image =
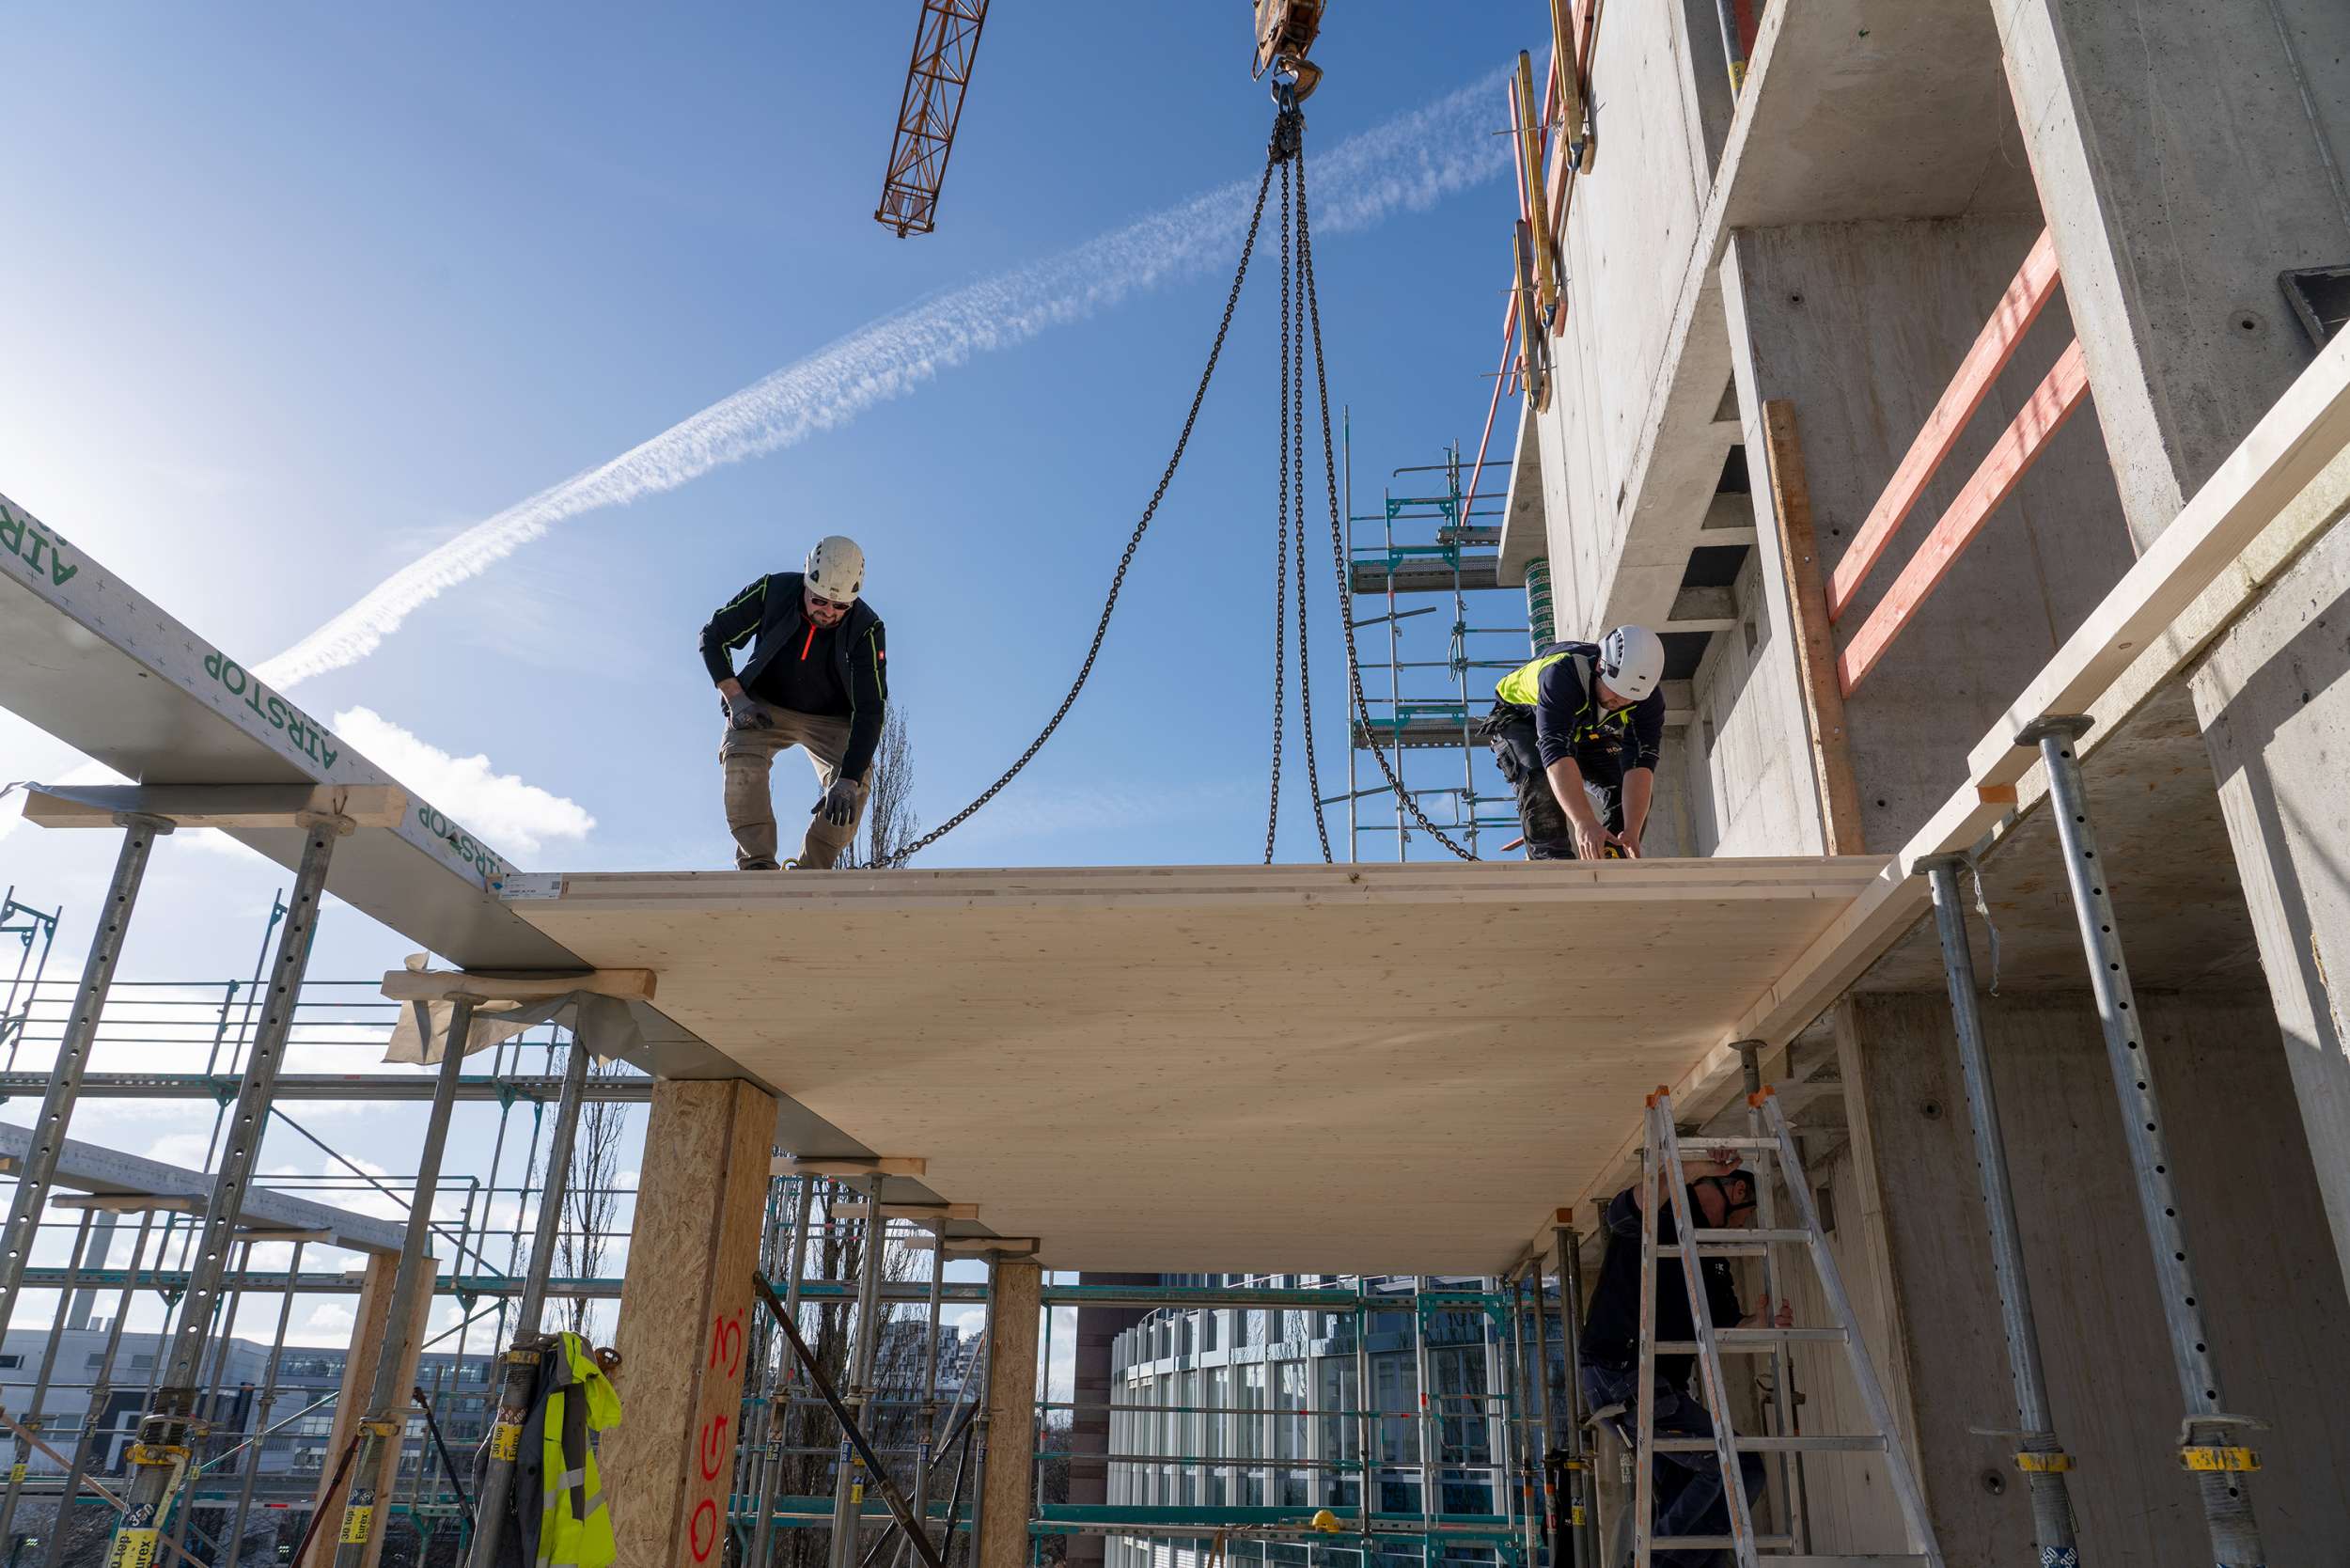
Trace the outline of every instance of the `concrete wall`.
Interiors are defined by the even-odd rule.
[[[1834,571],[2041,230],[2038,217],[1997,217],[1797,227],[1739,233],[1722,267],[1742,409],[1758,412],[1768,399],[1795,404],[1824,574]],[[2078,415],[2053,441],[1845,705],[1867,847],[1896,849],[1947,799],[1968,750],[2135,559],[2093,421]],[[2048,306],[1838,626],[1840,643],[1848,641],[2073,336],[2061,299]],[[1767,484],[1758,483],[1759,548],[1775,626],[1789,624]],[[1800,724],[1792,655],[1772,661],[1765,696],[1781,724]],[[1747,451],[1762,450],[1756,413],[1750,412]]]
[[[1576,181],[1562,246],[1566,275],[1562,332],[1551,339],[1555,389],[1549,410],[1537,416],[1551,561],[1560,626],[1566,635],[1590,635],[1603,616],[1607,581],[1624,529],[1626,493],[1645,430],[1651,396],[1663,374],[1678,292],[1695,245],[1713,168],[1701,109],[1691,94],[1689,25],[1681,4],[1611,7],[1600,30],[1590,76],[1598,86],[1592,173]]]
[[[2265,1466],[2250,1482],[2272,1561],[2337,1561],[2350,1534],[2350,1408],[2338,1397],[2350,1370],[2345,1307],[2285,1059],[2262,995],[2140,995],[2186,1221],[2230,1407],[2269,1423],[2255,1438]],[[2186,1566],[2210,1560],[2197,1492],[2175,1459],[2180,1400],[2101,1036],[2085,997],[2058,994],[1985,1000],[1985,1022],[2059,1435],[2077,1460],[2073,1487],[2084,1560]],[[1845,1196],[1865,1204],[1865,1181],[1839,1188],[1840,1257],[1876,1332],[1899,1331],[1898,1381],[1915,1412],[1919,1466],[1944,1554],[1951,1563],[2029,1560],[2029,1513],[2008,1440],[1973,1433],[2013,1427],[2015,1418],[1947,1002],[1935,995],[1879,995],[1856,999],[1851,1025],[1860,1074],[1846,1084],[1884,1194],[1882,1237],[1892,1298],[1868,1285],[1867,1216],[1843,1208]],[[1880,1488],[1823,1478],[1812,1489],[1819,1508],[1872,1525],[1886,1517],[1861,1505]],[[1848,1399],[1821,1370],[1803,1378],[1813,1431]]]
[[[2009,0],[1998,8],[2007,73],[2080,324],[2098,415],[2134,535],[2151,541],[2313,358],[2314,349],[2278,291],[2280,270],[2350,262],[2350,8],[2335,0],[2206,0],[2191,5],[2114,7],[2100,0]],[[2350,1087],[2338,997],[2350,944],[2342,779],[2350,708],[2342,635],[2350,551],[2336,531],[2226,636],[2193,682],[2278,1016],[2287,1039],[2341,1269],[2350,1270]]]
[[[1766,588],[1765,563],[1776,572],[1776,556],[1752,548],[1731,591],[1741,626],[1713,637],[1693,682],[1698,717],[1688,732],[1698,854],[1760,855],[1820,853],[1825,843],[1807,747],[1804,713],[1786,626],[1784,594]],[[1759,502],[1767,526],[1767,497]]]

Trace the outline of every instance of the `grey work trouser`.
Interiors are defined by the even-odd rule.
[[[776,862],[778,831],[771,792],[771,766],[777,753],[797,745],[807,751],[822,793],[835,783],[848,745],[851,725],[847,719],[809,714],[760,704],[774,723],[768,729],[726,729],[719,755],[723,772],[725,813],[736,845],[737,869]],[[834,827],[820,812],[810,816],[796,864],[803,869],[831,869],[854,839],[866,808],[870,779],[870,769],[857,780],[855,810],[848,823]]]
[[[1493,750],[1503,779],[1513,787],[1528,859],[1576,859],[1573,830],[1550,783],[1541,757],[1532,710],[1498,703],[1480,729]],[[1574,755],[1595,819],[1611,832],[1623,831],[1622,768],[1621,753],[1611,745],[1577,746]]]

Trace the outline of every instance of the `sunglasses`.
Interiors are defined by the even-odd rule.
[[[852,607],[854,602],[835,602],[809,591],[807,597],[811,608],[845,612]]]

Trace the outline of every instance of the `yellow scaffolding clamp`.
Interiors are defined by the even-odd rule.
[[[2261,1431],[2265,1424],[2248,1417],[2214,1414],[2189,1417],[2181,1422],[2178,1451],[2181,1467],[2192,1473],[2252,1472],[2263,1468],[2258,1451],[2248,1446],[2196,1441],[2199,1430],[2220,1426],[2235,1426]]]

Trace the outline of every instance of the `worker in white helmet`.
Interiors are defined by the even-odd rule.
[[[802,572],[763,575],[715,613],[701,633],[701,655],[721,697],[727,725],[721,749],[725,808],[740,870],[777,870],[777,828],[769,785],[775,755],[796,745],[808,752],[822,789],[794,867],[830,870],[855,837],[866,805],[871,767],[882,734],[887,696],[884,622],[862,598],[865,555],[853,540],[833,535],[817,542]],[[739,672],[732,666],[732,652],[749,644],[752,651]]]
[[[1497,703],[1481,728],[1504,776],[1515,792],[1527,853],[1530,859],[1637,858],[1650,809],[1664,726],[1664,647],[1658,635],[1645,627],[1625,624],[1598,643],[1555,642],[1496,683]]]

